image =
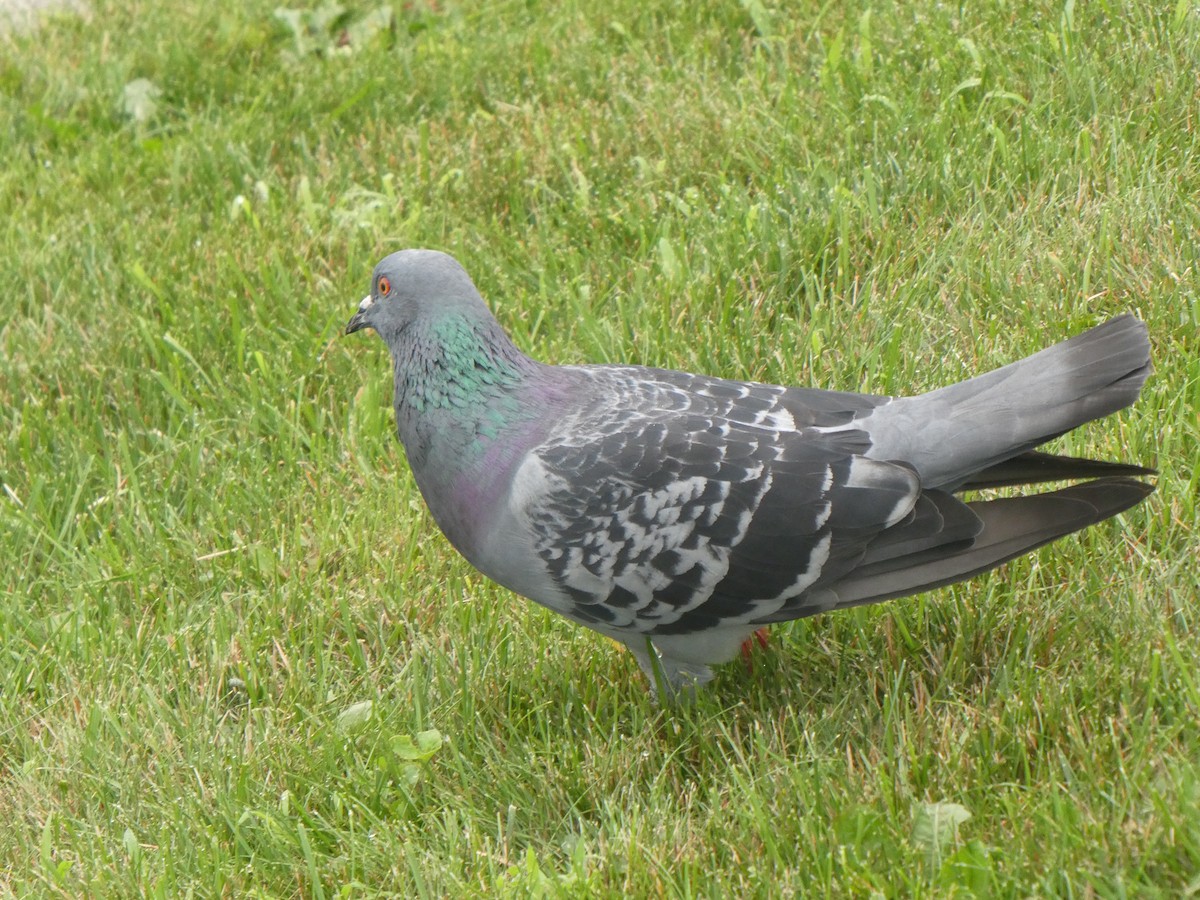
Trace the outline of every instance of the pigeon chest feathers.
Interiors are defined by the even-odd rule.
[[[426,334],[394,350],[396,428],[425,501],[442,531],[469,560],[476,562],[479,544],[491,525],[492,512],[508,489],[513,472],[530,445],[542,437],[536,425],[549,398],[537,385],[539,366],[515,349],[495,324],[450,318],[432,324]]]
[[[427,334],[416,334],[394,353],[395,407],[399,436],[415,468],[424,464],[433,450],[451,452],[452,458],[438,461],[443,465],[465,464],[482,455],[490,442],[521,417],[517,392],[527,368],[515,350],[488,340],[488,335],[467,321],[455,317],[431,324]]]

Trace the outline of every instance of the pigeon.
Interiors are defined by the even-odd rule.
[[[547,365],[522,354],[494,317],[466,271],[453,257],[434,250],[408,248],[383,258],[345,332],[374,329],[393,357],[395,426],[421,493],[438,527],[470,564],[494,581],[628,647],[658,694],[692,693],[766,625],[924,592],[977,575],[1031,550],[1130,509],[1154,490],[1142,466],[1054,455],[1034,449],[1057,436],[1133,404],[1151,370],[1147,327],[1125,314],[1004,368],[923,394],[897,397],[755,383],[634,365]],[[962,491],[1074,481],[1059,489],[963,501]]]

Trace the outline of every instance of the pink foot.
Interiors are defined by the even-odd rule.
[[[753,667],[752,662],[752,655],[755,641],[761,649],[768,647],[768,628],[764,627],[757,630],[741,644],[741,652],[743,659],[748,671],[752,671]]]

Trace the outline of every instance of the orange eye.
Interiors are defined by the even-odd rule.
[[[380,296],[385,296],[389,294],[391,289],[390,280],[386,277],[380,277],[377,283],[377,290]]]

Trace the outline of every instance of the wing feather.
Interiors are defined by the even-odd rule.
[[[856,563],[876,534],[911,512],[921,489],[910,467],[864,458],[868,436],[843,426],[855,413],[847,404],[869,409],[883,399],[850,395],[822,395],[816,409],[801,405],[796,392],[772,386],[734,383],[674,373],[609,368],[598,401],[558,428],[534,453],[545,472],[544,489],[526,507],[537,552],[554,580],[572,600],[576,619],[652,634],[685,634],[725,623],[757,620],[790,606],[797,617],[806,591],[823,578],[842,575]],[[672,382],[651,381],[647,374],[670,374]]]

